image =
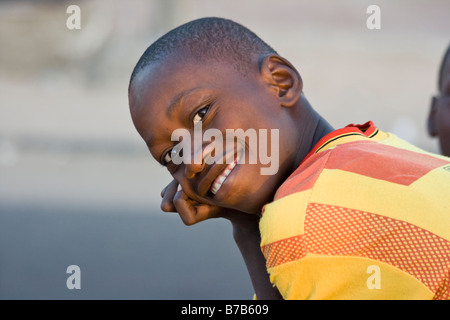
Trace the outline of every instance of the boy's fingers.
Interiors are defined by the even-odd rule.
[[[186,194],[181,190],[176,193],[176,194],[173,201],[174,205],[184,224],[188,225],[192,225],[199,222],[195,220],[195,209],[192,203],[192,199],[191,201]]]
[[[160,194],[161,197],[163,198],[166,191],[169,185],[167,185],[167,186],[163,188]]]
[[[177,191],[178,183],[174,180],[166,186],[162,191],[161,193],[161,197],[163,198],[161,202],[161,207],[162,211],[167,212],[176,212],[176,209],[173,203],[173,200],[175,195]]]
[[[172,180],[167,186],[162,189],[161,194],[162,199],[167,191],[171,192],[171,191],[175,190],[176,193],[176,191],[178,186],[178,182],[176,180]]]
[[[191,199],[181,190],[176,193],[173,202],[177,212],[178,212],[184,224],[188,225],[192,225],[210,218],[214,218],[219,217],[214,207],[207,205],[199,203]]]
[[[177,181],[173,180],[161,192],[161,198],[162,196],[161,207],[162,211],[167,212],[178,212],[183,222],[187,225],[192,225],[210,218],[215,218],[220,216],[220,208],[199,203],[189,198],[181,188]]]

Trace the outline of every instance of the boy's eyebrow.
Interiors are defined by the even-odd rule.
[[[174,115],[180,106],[181,108],[181,103],[183,99],[190,95],[194,92],[199,90],[203,88],[199,87],[196,87],[194,88],[185,90],[177,94],[171,101],[166,110],[166,115],[170,118]],[[144,139],[149,149],[153,147],[154,143],[153,139],[151,137],[147,137],[149,138]]]
[[[176,95],[171,101],[169,105],[166,110],[166,115],[170,118],[173,116],[181,105],[182,100],[193,93],[202,88],[197,87],[196,88],[188,89],[181,92]]]

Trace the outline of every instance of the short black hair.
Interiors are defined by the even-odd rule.
[[[442,60],[439,72],[438,81],[438,89],[440,90],[442,86],[443,78],[444,75],[443,74],[445,65],[448,59],[450,59],[450,45],[449,45],[446,51]]]
[[[222,18],[212,17],[208,17],[191,21],[180,26],[170,31],[161,37],[148,47],[138,61],[132,73],[129,86],[130,88],[135,77],[151,63],[161,61],[175,52],[182,52],[184,58],[200,61],[213,60],[230,62],[239,72],[246,74],[250,67],[250,63],[254,55],[271,54],[277,54],[277,52],[262,40],[254,33],[245,27],[231,20]]]

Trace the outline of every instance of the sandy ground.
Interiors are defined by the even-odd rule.
[[[441,57],[450,41],[450,2],[446,0],[420,1],[279,1],[276,6],[271,1],[167,1],[111,1],[78,1],[82,11],[82,30],[70,31],[64,25],[68,16],[65,10],[70,2],[34,1],[0,1],[0,299],[250,299],[253,294],[244,264],[231,238],[231,227],[224,221],[216,220],[185,228],[176,215],[163,214],[159,208],[159,192],[170,179],[167,173],[152,161],[130,120],[127,104],[127,85],[132,68],[147,45],[163,32],[184,22],[202,16],[225,16],[242,23],[255,31],[297,67],[305,83],[305,93],[312,103],[335,127],[372,120],[381,128],[395,133],[427,150],[438,151],[436,142],[427,136],[425,124],[430,98],[436,91],[436,75]],[[381,30],[366,29],[366,8],[370,3],[381,6]],[[68,290],[66,268],[73,263],[81,267],[81,290]]]

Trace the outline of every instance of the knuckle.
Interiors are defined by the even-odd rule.
[[[169,203],[165,202],[162,202],[160,208],[161,206],[161,210],[165,212],[171,212],[172,210],[172,209]]]
[[[187,226],[191,226],[197,223],[197,221],[192,217],[187,217],[186,216],[182,217],[182,219],[183,223]]]

